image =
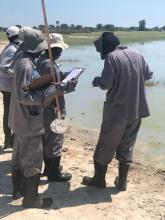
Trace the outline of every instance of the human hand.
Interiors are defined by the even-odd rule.
[[[97,87],[98,85],[98,84],[100,77],[95,77],[92,83],[93,87]]]
[[[73,85],[75,87],[76,86],[78,82],[78,78],[75,78],[71,79],[68,83]]]

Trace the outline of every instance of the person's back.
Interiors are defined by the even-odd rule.
[[[108,54],[106,58],[108,63],[110,63],[113,68],[113,74],[114,72],[113,81],[114,83],[112,89],[108,91],[107,96],[107,101],[110,101],[110,105],[113,110],[112,117],[115,117],[116,119],[125,118],[129,120],[135,120],[135,119],[149,116],[149,111],[146,99],[144,82],[152,77],[152,73],[149,68],[142,55],[138,52],[134,50],[127,48],[123,49],[118,48],[112,52]],[[106,64],[106,59],[105,62]]]
[[[43,54],[39,59],[37,63],[37,68],[42,77],[45,73],[51,75],[51,71],[50,60],[51,59],[47,58],[46,54]],[[54,102],[53,105],[50,105],[45,108],[44,109],[44,123],[46,127],[49,127],[51,122],[57,117],[57,113],[55,113],[55,109],[56,105]],[[65,103],[64,95],[60,95],[62,96],[58,97],[60,106],[61,117],[65,117],[66,114]],[[58,65],[57,65],[54,60],[54,64],[56,73],[56,77],[59,82],[61,82],[61,74],[59,70]]]
[[[62,182],[68,181],[71,179],[72,175],[68,173],[61,172],[60,165],[62,151],[61,150],[63,145],[64,139],[64,134],[62,133],[57,133],[51,130],[51,124],[54,120],[58,118],[57,107],[56,101],[54,100],[50,105],[44,108],[43,115],[45,134],[43,135],[44,149],[44,159],[45,167],[43,175],[47,176],[49,182],[55,181]],[[58,34],[50,34],[51,42],[51,47],[55,72],[55,77],[58,82],[61,83],[63,74],[60,71],[57,64],[56,65],[56,61],[61,55],[63,47],[64,48],[69,47],[63,42],[63,38],[62,35]],[[37,68],[42,78],[46,73],[47,74],[51,76],[51,68],[50,61],[48,53],[48,50],[45,50],[45,54],[41,55],[39,59],[37,64]],[[59,105],[61,117],[64,121],[66,113],[65,104],[64,94],[60,95],[58,98]],[[58,40],[61,39],[60,41]]]
[[[104,66],[101,77],[95,77],[92,83],[94,87],[100,87],[101,89],[108,90],[106,99],[103,110],[103,118],[99,138],[93,158],[94,158],[94,167],[95,171],[93,177],[84,176],[83,180],[83,184],[89,186],[93,186],[101,188],[105,188],[106,186],[105,176],[107,171],[107,167],[115,155],[117,160],[119,161],[119,175],[115,180],[116,188],[120,191],[125,191],[127,187],[127,178],[129,167],[133,160],[133,152],[134,146],[141,123],[141,118],[149,116],[149,112],[145,92],[145,80],[152,78],[152,73],[142,55],[138,52],[120,45],[120,41],[114,33],[110,32],[105,32],[94,42],[96,49],[96,51],[100,53],[101,59],[105,59]]]
[[[5,136],[4,141],[4,149],[9,148],[13,146],[13,136],[11,130],[8,126],[8,119],[10,102],[11,90],[12,84],[12,80],[14,73],[12,69],[13,58],[15,54],[20,43],[19,36],[19,28],[15,26],[11,26],[6,30],[6,34],[8,38],[9,42],[9,43],[2,51],[0,55],[0,91],[2,92],[3,96],[4,113],[3,116],[3,128]]]
[[[0,57],[0,91],[11,92],[11,83],[12,75],[12,70],[10,67],[13,61],[13,58],[18,48],[20,43],[19,36],[19,28],[15,26],[12,26],[7,29],[6,34],[9,40],[9,42],[1,52]]]
[[[61,91],[57,89],[55,85],[52,85],[47,88],[31,91],[30,88],[36,69],[34,63],[35,65],[35,59],[39,57],[41,53],[46,47],[44,37],[40,31],[32,29],[27,29],[24,33],[23,51],[22,56],[17,59],[14,65],[14,69],[15,73],[13,78],[12,87],[12,97],[10,109],[10,125],[14,133],[14,143],[12,159],[12,172],[13,188],[13,192],[12,196],[13,200],[17,199],[23,196],[24,197],[22,202],[23,208],[46,208],[51,206],[52,202],[51,198],[40,199],[38,193],[38,188],[43,159],[42,136],[44,132],[43,120],[43,106],[55,99],[59,95],[61,94]],[[21,190],[22,184],[24,189],[23,195]]]
[[[7,70],[8,66],[9,68],[12,62],[12,58],[16,51],[18,46],[16,44],[9,42],[11,43],[7,44],[1,52],[0,57],[0,69],[5,71],[6,68]]]
[[[40,105],[40,104],[42,97],[38,97],[37,99],[36,98],[37,97],[29,96],[28,91],[28,85],[32,82],[32,78],[31,73],[33,72],[33,68],[34,68],[32,64],[29,60],[26,55],[23,54],[21,58],[17,60],[17,61],[14,68],[15,73],[13,79],[13,83],[11,97],[11,102],[9,118],[9,125],[12,129],[14,133],[25,137],[40,135],[44,133],[43,123],[42,116],[43,109]],[[38,91],[38,96],[41,94]],[[37,104],[37,100],[38,99],[38,106]]]

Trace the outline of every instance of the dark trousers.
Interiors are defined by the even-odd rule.
[[[23,172],[24,177],[31,177],[37,174],[41,173],[42,166],[43,160],[43,147],[42,136],[26,137],[22,137],[18,135],[15,135],[14,138],[14,144],[12,157],[13,169],[21,169]]]
[[[133,152],[134,146],[141,122],[141,119],[137,119],[133,121],[129,121],[125,119],[118,121],[116,121],[112,120],[111,123],[106,123],[105,120],[102,124],[99,140],[95,150],[94,157],[95,160],[101,164],[106,165],[108,165],[111,161],[116,152],[116,159],[120,161],[119,162],[123,163],[128,164],[132,163],[133,159]]]
[[[8,126],[8,119],[9,113],[10,103],[11,93],[7,92],[2,92],[3,96],[3,105],[4,109],[3,120],[3,128],[5,136],[4,143],[6,145],[10,145],[12,141],[11,138],[12,140],[11,130]]]

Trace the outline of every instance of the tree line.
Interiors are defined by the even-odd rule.
[[[112,24],[106,24],[104,25],[100,23],[97,24],[96,27],[85,26],[72,24],[68,25],[67,23],[62,23],[61,25],[59,19],[58,21],[57,19],[56,24],[50,24],[49,26],[49,30],[51,33],[56,32],[64,34],[79,33],[87,33],[101,31],[165,31],[165,26],[160,27],[156,26],[151,28],[147,28],[146,25],[146,21],[143,19],[139,21],[139,25],[137,26],[126,27],[116,26]],[[45,28],[46,27],[42,24],[41,24],[37,26],[33,26],[34,29],[38,29],[44,32]],[[7,29],[4,27],[0,27],[0,32],[3,32]],[[17,26],[21,28],[21,25],[17,25]]]

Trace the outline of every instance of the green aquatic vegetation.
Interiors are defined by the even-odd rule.
[[[122,44],[132,43],[134,42],[143,43],[149,41],[161,40],[165,40],[165,31],[118,31],[114,33],[119,37]],[[67,34],[63,34],[64,38],[65,42],[71,46],[82,45],[92,45],[94,40],[101,35],[101,32],[93,32],[89,33],[85,33]],[[0,32],[0,42],[4,42],[5,40],[7,43],[7,38],[5,33],[4,32]]]
[[[143,43],[149,41],[161,40],[165,40],[165,31],[155,32],[157,31],[122,31],[114,33],[120,38],[121,44],[125,44],[137,42],[139,43]],[[90,33],[86,33],[82,34],[83,33],[76,34],[64,35],[64,38],[67,43],[72,46],[77,45],[91,45],[95,39],[101,35],[101,32],[94,32]]]
[[[161,141],[160,139],[160,142],[158,142],[155,140],[150,140],[152,141],[148,141],[148,146],[150,146],[150,151],[152,152],[153,149],[154,151],[156,147],[158,151],[159,148],[159,150],[163,150],[161,149],[164,148],[164,145]]]
[[[66,63],[64,62],[71,63],[77,63],[81,61],[77,59],[73,59],[69,58],[71,59],[59,59],[59,63],[60,62]]]
[[[158,86],[165,87],[165,81],[151,80],[145,82],[145,86],[150,87],[157,87]]]
[[[4,32],[0,32],[0,42],[4,42],[8,41],[6,35],[6,33]]]
[[[160,85],[160,81],[148,80],[150,81],[146,81],[145,84],[145,86],[150,87],[154,87]]]

